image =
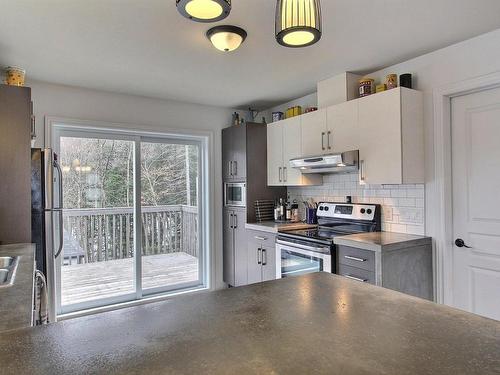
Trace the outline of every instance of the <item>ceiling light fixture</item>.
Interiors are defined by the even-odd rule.
[[[214,22],[219,21],[227,17],[231,10],[231,0],[176,0],[176,5],[179,12],[186,18],[199,22]]]
[[[225,25],[223,26],[217,26],[212,28],[208,30],[206,34],[208,38],[212,43],[214,47],[221,51],[227,52],[232,51],[238,48],[243,42],[247,36],[247,32],[241,28],[235,26]]]
[[[321,13],[320,0],[277,0],[276,14],[275,33],[277,42],[283,46],[295,48],[308,46],[313,44],[320,40],[322,32],[321,29]]]

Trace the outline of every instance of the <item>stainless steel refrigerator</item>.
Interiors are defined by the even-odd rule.
[[[56,318],[56,272],[55,261],[61,255],[63,248],[63,211],[62,172],[57,159],[57,155],[50,149],[33,148],[31,152],[31,173],[32,237],[32,242],[36,244],[36,259],[37,269],[41,270],[46,276],[49,302],[48,311],[49,322],[54,322]]]

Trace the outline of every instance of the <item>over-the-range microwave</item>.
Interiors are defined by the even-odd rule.
[[[229,206],[246,207],[246,183],[242,182],[229,182],[224,184],[224,206]]]

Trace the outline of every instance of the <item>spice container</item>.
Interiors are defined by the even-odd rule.
[[[298,222],[300,221],[299,214],[298,204],[297,203],[293,203],[291,207],[292,213],[292,221],[294,222]]]
[[[284,119],[284,115],[283,112],[272,112],[272,121],[274,122],[279,121]]]
[[[386,91],[386,85],[384,84],[380,84],[376,86],[376,93],[377,93],[381,92]]]
[[[400,85],[401,87],[405,87],[411,89],[412,89],[412,75],[408,73],[400,75]]]
[[[397,75],[395,74],[390,74],[386,76],[386,82],[387,90],[389,90],[397,87]]]
[[[287,109],[286,114],[286,118],[289,118],[303,114],[302,113],[302,107],[300,106],[295,106]]]
[[[9,85],[18,86],[24,86],[25,80],[25,73],[26,73],[24,69],[17,67],[7,67],[5,70],[5,84]]]
[[[375,92],[374,87],[374,79],[366,77],[359,80],[359,97],[362,97],[370,95],[374,93]]]

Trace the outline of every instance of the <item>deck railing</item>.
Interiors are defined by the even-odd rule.
[[[65,238],[64,253],[64,264],[89,263],[128,258],[133,257],[133,208],[94,208],[90,209],[65,209],[63,213]],[[184,205],[170,205],[168,206],[152,206],[142,207],[142,255],[166,254],[177,252],[184,252],[198,258],[198,208]]]

